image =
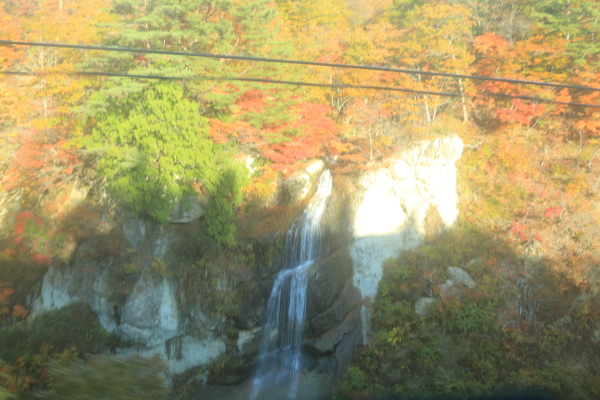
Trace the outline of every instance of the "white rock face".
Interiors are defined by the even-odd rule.
[[[184,319],[178,309],[175,297],[176,289],[174,282],[167,278],[156,280],[144,278],[137,282],[130,296],[123,307],[120,324],[118,324],[113,305],[109,302],[107,297],[110,292],[107,278],[109,271],[99,269],[87,271],[76,271],[51,265],[43,280],[41,297],[36,303],[32,314],[38,314],[43,311],[54,310],[79,301],[87,302],[98,315],[100,324],[109,331],[116,331],[120,338],[133,343],[133,347],[120,350],[120,354],[126,355],[135,353],[148,357],[158,354],[167,362],[167,378],[195,366],[208,364],[218,356],[226,351],[226,343],[212,332],[220,329],[219,321],[209,318],[197,310],[192,313],[192,317],[202,328],[204,335],[202,339],[184,334],[182,324]],[[258,331],[251,331],[241,334],[237,344],[241,348],[246,347],[254,338]]]
[[[120,324],[117,331],[122,340],[143,344],[147,347],[154,347],[174,337],[182,334],[179,324],[180,318],[174,293],[173,282],[169,279],[163,277],[162,282],[158,283],[152,279],[142,279],[136,283],[131,295],[127,300],[123,308]]]
[[[31,314],[31,318],[43,311],[55,310],[79,301],[87,302],[96,313],[102,326],[109,332],[113,332],[117,326],[115,311],[112,305],[108,300],[109,287],[107,270],[100,270],[92,267],[79,273],[70,269],[62,269],[52,264],[42,281],[41,298],[36,301]]]
[[[321,160],[316,160],[312,162],[305,168],[305,170],[309,175],[313,176],[320,172],[325,168],[325,163]]]
[[[142,250],[146,234],[146,223],[143,219],[139,218],[130,218],[122,221],[121,225],[125,238],[130,245],[137,250],[140,251]]]
[[[160,259],[164,259],[169,255],[173,255],[178,242],[185,240],[185,236],[182,236],[181,232],[176,230],[175,225],[167,224],[161,224],[157,222],[134,217],[121,220],[121,225],[125,239],[133,248],[143,253],[158,257]]]
[[[459,137],[446,138],[419,142],[393,160],[390,167],[366,173],[359,182],[359,192],[354,205],[353,231],[354,241],[350,248],[350,254],[353,260],[354,272],[353,283],[359,289],[364,300],[373,300],[377,292],[378,284],[383,274],[382,263],[387,259],[397,256],[401,250],[417,246],[422,243],[426,234],[425,224],[428,211],[436,208],[444,228],[450,227],[455,221],[458,215],[456,185],[456,170],[454,164],[462,154],[463,144]],[[363,326],[367,329],[370,317],[368,308],[363,308]],[[366,330],[364,337],[368,337]]]
[[[169,372],[172,374],[182,372],[195,366],[208,364],[220,355],[226,351],[226,345],[225,341],[217,339],[210,339],[202,340],[189,336],[183,336],[180,341],[180,351],[176,352],[170,351],[167,355],[167,362],[169,366]]]
[[[225,318],[211,318],[197,309],[192,310],[191,315],[197,330],[198,337],[185,334],[182,326],[184,319],[178,310],[174,296],[174,284],[165,277],[162,282],[152,287],[143,288],[142,292],[136,295],[135,290],[130,298],[146,299],[146,304],[127,301],[125,307],[129,306],[138,309],[133,312],[129,311],[133,317],[123,312],[122,322],[117,331],[121,338],[133,340],[137,340],[137,344],[132,347],[118,350],[120,354],[139,354],[145,357],[151,357],[158,354],[165,360],[167,367],[167,378],[196,366],[207,365],[227,349],[226,341],[218,334],[221,330]],[[146,287],[146,282],[142,279],[138,284]],[[133,324],[145,325],[139,328]],[[160,305],[156,304],[160,298]],[[248,340],[252,339],[248,334]]]

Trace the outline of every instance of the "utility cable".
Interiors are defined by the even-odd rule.
[[[449,97],[462,97],[463,94],[448,92],[443,92],[425,91],[403,88],[382,86],[362,85],[341,85],[305,82],[278,80],[274,80],[262,78],[220,77],[177,77],[154,75],[142,75],[106,72],[49,72],[41,73],[9,71],[0,71],[0,73],[10,75],[20,75],[41,76],[51,74],[62,74],[74,76],[103,76],[145,79],[164,80],[171,80],[220,81],[239,81],[263,83],[314,87],[321,87],[345,89],[360,89],[392,91]],[[600,108],[599,105],[566,102],[557,101],[528,96],[520,96],[486,92],[482,95],[474,95],[464,94],[465,97],[478,98],[490,97],[495,98],[500,98],[519,99],[542,103],[584,107],[595,108]]]
[[[554,83],[491,77],[445,73],[396,68],[377,66],[367,66],[348,64],[326,63],[295,60],[265,58],[257,57],[188,52],[182,52],[142,49],[84,45],[79,45],[55,43],[29,42],[0,40],[0,45],[6,46],[17,45],[23,46],[64,48],[86,50],[91,50],[125,52],[182,56],[247,61],[278,63],[301,65],[367,70],[391,72],[431,76],[437,76],[485,81],[492,81],[519,84],[535,85],[559,88],[600,91],[600,88],[586,86],[559,84]]]

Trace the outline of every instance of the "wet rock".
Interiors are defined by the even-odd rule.
[[[303,171],[297,171],[287,178],[285,182],[285,187],[291,203],[295,204],[299,203],[306,198],[311,191],[312,187],[312,181],[310,176],[307,172]]]
[[[359,328],[361,321],[359,308],[356,308],[350,313],[344,319],[340,324],[314,339],[307,341],[306,345],[309,352],[310,352],[314,355],[320,355],[332,352],[342,339],[346,335],[350,334]],[[346,351],[354,352],[356,350],[349,347]]]
[[[250,282],[243,288],[239,290],[238,295],[244,299],[240,305],[240,310],[233,318],[238,328],[245,330],[256,328],[261,324],[264,311],[266,308],[270,292],[273,282],[272,278],[257,282]]]
[[[332,306],[317,316],[310,320],[311,327],[314,335],[319,335],[338,324],[345,318],[350,311],[354,309],[362,303],[362,299],[360,293],[352,283],[349,279],[340,293],[338,298]]]
[[[339,299],[340,295],[348,280],[352,278],[352,262],[346,249],[340,249],[324,259],[314,264],[309,268],[308,275],[307,301],[306,308],[306,318],[309,320],[326,311]]]

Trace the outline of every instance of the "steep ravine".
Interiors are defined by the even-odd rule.
[[[33,315],[77,302],[87,302],[97,314],[104,328],[117,334],[125,344],[119,353],[160,354],[168,364],[167,376],[177,385],[194,381],[195,391],[185,393],[190,398],[247,398],[259,345],[262,317],[276,272],[281,268],[284,236],[281,231],[262,237],[241,237],[239,247],[232,251],[220,252],[197,245],[197,233],[202,220],[200,211],[174,217],[175,223],[161,225],[148,219],[127,217],[116,220],[109,234],[82,242],[68,262],[51,264],[43,280],[40,296],[34,303]],[[334,188],[324,216],[324,235],[329,255],[308,269],[305,340],[302,349],[308,360],[300,381],[297,398],[325,398],[350,361],[357,348],[369,340],[370,303],[375,296],[385,260],[438,234],[453,223],[457,216],[456,173],[454,163],[461,157],[463,144],[457,136],[414,143],[378,168],[364,172],[355,178],[338,182],[334,173]],[[290,203],[300,204],[314,192],[314,185],[325,164],[316,161],[305,171],[292,175],[285,185]],[[299,207],[288,207],[296,213]]]

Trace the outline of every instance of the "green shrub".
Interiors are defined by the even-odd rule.
[[[5,360],[12,368],[9,376],[4,385],[16,393],[22,394],[27,392],[33,388],[43,386],[46,380],[45,371],[47,357],[53,357],[65,360],[91,353],[96,354],[116,348],[120,342],[115,334],[107,332],[99,323],[96,315],[87,303],[75,303],[56,310],[46,312],[40,315],[29,324],[14,324],[8,328],[0,329],[0,359]]]
[[[539,268],[530,278],[536,289],[532,294],[541,304],[533,322],[513,310],[520,295],[516,283],[518,279],[524,279],[515,266],[520,262],[507,245],[482,234],[463,222],[455,230],[447,232],[430,244],[404,253],[384,265],[384,275],[372,308],[372,327],[374,334],[369,345],[359,351],[336,391],[336,397],[348,399],[397,397],[402,398],[462,398],[491,395],[501,389],[516,394],[532,388],[539,388],[558,399],[565,399],[577,393],[592,399],[598,393],[600,369],[596,366],[600,351],[590,339],[593,329],[590,321],[597,321],[597,303],[585,300],[570,303],[570,307],[558,306],[545,310],[559,299],[568,300],[568,295],[558,290],[565,285],[565,278]],[[462,296],[442,301],[438,296],[437,287],[448,279],[447,266],[461,266],[470,265],[469,273],[477,283],[476,289],[463,288]],[[438,297],[426,316],[418,316],[413,308],[420,297]],[[567,312],[574,322],[556,325],[555,320]],[[470,261],[483,256],[481,261]]]
[[[6,366],[2,360],[0,360],[0,381],[3,381],[9,377]],[[1,386],[0,387],[0,400],[5,400],[10,399],[15,397],[14,395],[9,392]]]
[[[206,219],[206,234],[215,241],[218,246],[232,246],[236,243],[237,220],[235,211],[236,207],[240,206],[243,200],[242,191],[242,187],[249,182],[248,172],[241,163],[232,162],[223,172],[219,179],[215,192],[207,208]]]
[[[96,315],[87,303],[74,303],[60,309],[46,312],[34,319],[26,331],[26,346],[36,352],[44,343],[52,347],[53,352],[60,352],[75,347],[80,355],[88,354],[96,354],[117,347],[119,340],[115,334],[107,332],[100,324]]]
[[[146,211],[159,221],[166,222],[169,217],[171,204],[185,198],[185,193],[192,193],[191,184],[198,179],[211,191],[215,188],[216,177],[216,148],[208,136],[208,124],[206,119],[200,115],[199,105],[184,98],[183,88],[173,83],[156,83],[139,92],[116,96],[109,93],[111,89],[118,91],[119,87],[112,87],[113,83],[109,81],[105,90],[95,93],[89,103],[98,105],[89,109],[98,123],[91,136],[84,139],[84,143],[90,152],[99,153],[98,172],[108,179],[110,190],[123,200],[135,211]]]
[[[156,255],[151,263],[150,271],[151,269],[151,277],[166,277],[170,278],[173,274],[169,267],[168,263],[159,259]]]
[[[64,365],[53,359],[49,364],[52,390],[39,392],[38,396],[50,400],[68,399],[73,400],[164,400],[167,393],[167,389],[160,374],[166,366],[159,356],[148,359],[135,355],[131,357],[115,357],[107,356],[89,357],[85,360],[80,360]]]
[[[139,271],[139,270],[138,266],[133,263],[126,263],[123,268],[125,274],[128,275],[134,275],[138,273]]]
[[[49,357],[57,358],[63,361],[69,361],[87,354],[96,354],[116,348],[120,342],[115,334],[107,332],[99,323],[96,315],[87,303],[75,303],[56,310],[46,312],[40,315],[29,324],[19,323],[0,330],[0,358],[6,361],[11,368],[8,377],[2,379],[2,386],[17,394],[22,395],[28,393],[31,389],[44,387],[47,381],[46,362]]]

